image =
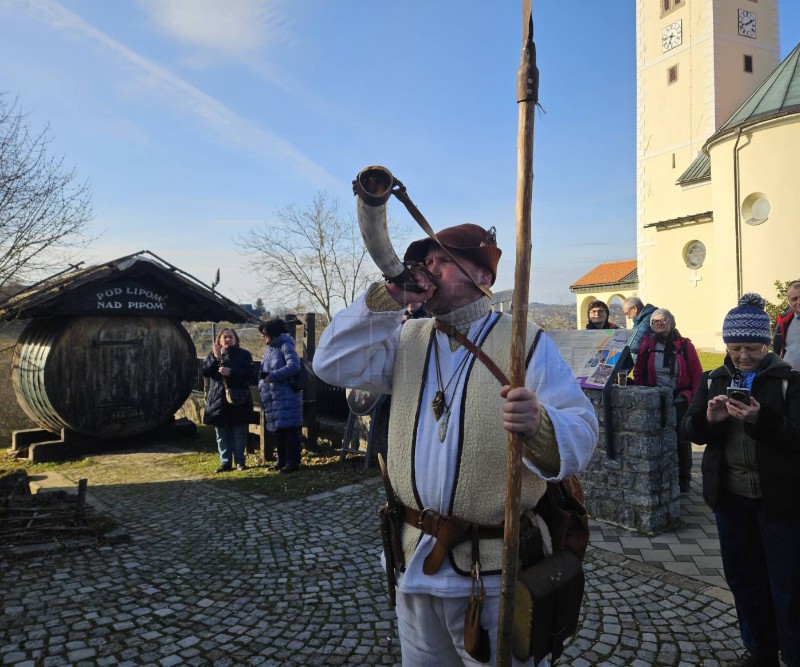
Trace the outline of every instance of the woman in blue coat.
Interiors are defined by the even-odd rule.
[[[296,376],[301,370],[301,363],[294,346],[294,340],[288,333],[285,323],[279,319],[273,319],[260,325],[259,330],[267,343],[261,366],[259,389],[265,420],[266,429],[275,436],[277,452],[277,462],[272,468],[283,474],[289,474],[299,469],[301,448],[300,435],[303,413],[302,391],[295,391],[289,383],[289,378]]]

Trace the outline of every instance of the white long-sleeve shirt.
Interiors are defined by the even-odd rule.
[[[379,312],[369,311],[363,295],[346,309],[337,313],[323,334],[314,359],[314,373],[329,384],[391,394],[395,377],[394,368],[402,321],[403,310]],[[523,457],[524,464],[544,480],[555,480],[579,473],[587,465],[598,438],[598,424],[592,407],[554,344],[546,335],[542,334],[526,372],[526,387],[535,392],[553,424],[560,458],[560,469],[556,476],[549,476],[527,457]],[[416,447],[414,464],[415,482],[423,506],[446,514],[458,466],[459,409],[465,384],[465,374],[458,378],[460,363],[471,354],[463,345],[452,351],[446,334],[437,331],[435,336],[442,382],[445,386],[455,373],[456,377],[445,394],[451,408],[450,421],[444,442],[438,443],[438,424],[432,410],[422,408],[417,415],[406,415],[409,421],[417,420],[417,433],[429,438],[435,433],[436,447]],[[435,575],[423,575],[422,563],[432,548],[435,538],[429,535],[424,536],[398,582],[398,589],[404,592],[420,592],[449,597],[469,595],[471,580],[453,571],[447,560]],[[434,356],[431,352],[420,406],[429,406],[438,388]],[[466,336],[480,344],[480,330],[488,330],[487,323],[500,314],[490,313],[471,324]],[[500,576],[484,577],[487,595],[499,594]],[[409,381],[419,383],[420,369],[409,369]]]

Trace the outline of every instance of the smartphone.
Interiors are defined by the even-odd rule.
[[[745,404],[746,405],[750,405],[750,396],[751,394],[750,389],[742,387],[727,387],[727,396],[730,398]]]

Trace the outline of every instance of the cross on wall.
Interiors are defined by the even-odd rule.
[[[694,282],[694,287],[698,287],[698,282],[702,280],[702,276],[699,276],[696,271],[688,278],[689,283],[690,282]]]

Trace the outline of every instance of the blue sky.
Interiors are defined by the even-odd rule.
[[[275,220],[274,212],[291,204],[305,206],[319,190],[337,198],[344,214],[355,215],[350,183],[361,167],[381,163],[399,177],[435,229],[467,221],[497,227],[499,244],[505,249],[495,290],[513,286],[517,111],[515,88],[521,37],[520,2],[488,0],[379,2],[363,0],[70,0],[0,0],[0,90],[17,97],[34,130],[51,123],[52,148],[91,183],[96,239],[87,257],[100,262],[146,248],[208,283],[221,268],[220,291],[239,302],[253,302],[259,295],[270,306],[269,291],[250,275],[232,240],[252,227]],[[635,258],[635,2],[541,1],[534,3],[543,113],[536,114],[531,301],[573,303],[568,285],[601,261]],[[781,58],[800,41],[800,2],[781,0]],[[390,215],[410,228],[413,223],[398,202],[393,202]]]

